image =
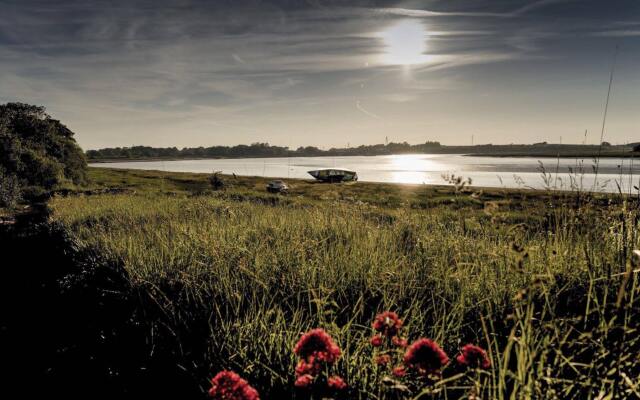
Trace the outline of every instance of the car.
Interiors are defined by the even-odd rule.
[[[276,180],[269,182],[266,187],[267,191],[271,193],[286,193],[289,189],[289,187],[284,181],[280,180]]]

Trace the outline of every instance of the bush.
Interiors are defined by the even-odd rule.
[[[221,177],[221,172],[219,171],[214,171],[208,178],[210,184],[213,190],[217,191],[218,190],[224,189],[225,184]]]
[[[4,168],[5,174],[17,178],[19,186],[34,186],[46,190],[50,190],[64,184],[70,184],[81,185],[86,183],[87,167],[85,156],[73,137],[74,133],[61,123],[53,119],[45,112],[45,108],[21,103],[9,103],[0,106],[0,167]]]

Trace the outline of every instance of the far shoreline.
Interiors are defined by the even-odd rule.
[[[267,156],[257,157],[253,156],[239,157],[196,157],[180,158],[172,157],[126,158],[104,159],[87,159],[87,163],[92,164],[108,163],[131,162],[177,161],[221,160],[255,159],[294,158],[321,158],[344,157],[367,157],[388,156],[411,155],[456,155],[468,157],[509,158],[542,158],[547,159],[564,158],[585,159],[608,158],[619,158],[623,159],[632,158],[636,158],[636,154],[631,152],[620,153],[586,154],[534,154],[512,153],[491,154],[477,153],[407,153],[387,154],[365,155],[324,155],[302,156],[298,155],[292,156]],[[640,154],[637,154],[639,159]]]

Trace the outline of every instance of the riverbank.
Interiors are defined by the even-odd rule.
[[[153,170],[134,170],[90,167],[89,174],[92,183],[89,189],[98,191],[108,189],[112,191],[125,190],[139,194],[193,195],[212,194],[219,196],[265,196],[282,200],[295,199],[306,201],[316,201],[339,200],[354,202],[364,202],[374,205],[395,208],[405,206],[416,208],[423,208],[431,205],[461,203],[481,205],[485,201],[508,198],[512,201],[519,201],[580,198],[587,196],[594,199],[614,199],[620,197],[603,194],[591,194],[566,191],[551,191],[522,188],[506,188],[472,187],[464,184],[454,185],[433,185],[397,183],[355,182],[339,184],[327,184],[311,179],[285,179],[290,188],[286,196],[274,196],[266,192],[266,186],[273,178],[253,176],[220,175],[227,189],[218,192],[212,191],[208,178],[211,174],[183,172],[169,172]]]

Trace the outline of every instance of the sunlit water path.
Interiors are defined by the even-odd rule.
[[[442,176],[452,174],[465,178],[471,178],[473,186],[516,188],[542,188],[549,187],[568,190],[572,189],[592,190],[596,181],[593,159],[557,158],[511,158],[420,154],[414,155],[328,157],[256,158],[232,159],[204,159],[196,160],[93,163],[94,167],[122,168],[187,172],[209,173],[213,171],[248,176],[313,179],[306,172],[313,169],[332,167],[340,167],[357,171],[360,181],[396,183],[429,184],[447,184]],[[617,192],[621,189],[623,193],[636,192],[633,186],[640,186],[640,159],[600,159],[596,187],[601,191]]]

